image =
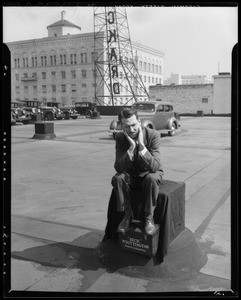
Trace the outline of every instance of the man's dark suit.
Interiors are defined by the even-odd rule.
[[[147,128],[143,128],[143,140],[147,151],[143,156],[138,150],[132,162],[127,152],[130,146],[130,144],[123,132],[116,134],[116,157],[114,166],[117,172],[117,173],[112,179],[112,184],[117,196],[117,211],[124,211],[125,207],[125,199],[129,197],[129,188],[142,188],[146,199],[146,204],[145,208],[146,214],[151,213],[152,209],[152,206],[155,206],[163,173],[160,157],[160,152],[159,148],[160,144],[160,138],[159,133],[155,130]]]

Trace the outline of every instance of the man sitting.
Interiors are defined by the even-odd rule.
[[[145,200],[145,230],[147,234],[151,234],[155,228],[153,215],[159,192],[159,186],[162,181],[163,172],[160,157],[160,152],[159,148],[160,142],[160,136],[157,131],[149,128],[144,128],[142,129],[140,120],[137,111],[132,109],[125,109],[119,113],[118,118],[122,125],[123,132],[118,132],[115,137],[116,143],[116,155],[114,167],[117,172],[112,179],[112,184],[117,197],[117,211],[125,212],[125,216],[119,225],[118,230],[119,232],[123,232],[127,231],[133,218],[133,214],[131,206],[130,193],[130,189],[137,188],[142,189]]]

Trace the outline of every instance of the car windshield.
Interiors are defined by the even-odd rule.
[[[155,111],[155,106],[154,104],[146,103],[136,103],[138,104],[134,104],[133,107],[135,109],[138,111],[153,112]]]

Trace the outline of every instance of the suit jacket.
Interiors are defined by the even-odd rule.
[[[159,172],[163,173],[160,156],[160,152],[159,148],[160,144],[160,137],[159,133],[155,130],[147,128],[143,128],[143,138],[146,149],[147,147],[147,151],[144,156],[139,152],[133,161],[131,161],[127,152],[130,146],[130,144],[123,132],[116,133],[116,157],[114,167],[118,173],[122,173],[126,172],[134,176],[138,176],[142,177],[149,173],[154,173]]]

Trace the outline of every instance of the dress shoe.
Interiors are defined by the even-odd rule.
[[[118,227],[118,231],[121,232],[126,232],[129,228],[131,222],[133,218],[133,217],[132,213],[127,213],[129,214],[126,214],[124,218],[121,222]]]
[[[154,221],[153,218],[147,217],[146,219],[145,226],[145,230],[146,234],[152,234],[155,229]]]

